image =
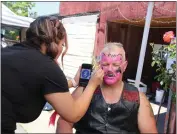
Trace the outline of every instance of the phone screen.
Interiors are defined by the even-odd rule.
[[[89,69],[84,69],[84,67],[81,71],[81,77],[79,78],[84,79],[85,79],[89,80],[91,76],[91,70]]]
[[[80,86],[86,87],[88,83],[90,78],[91,78],[92,68],[92,64],[82,64],[81,72],[80,76],[79,85]]]

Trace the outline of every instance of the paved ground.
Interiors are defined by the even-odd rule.
[[[49,126],[49,121],[51,114],[55,111],[42,111],[41,115],[34,121],[33,122],[24,124],[25,123],[17,123],[17,128],[15,132],[18,133],[55,133],[56,128],[56,124],[55,126]],[[70,88],[70,92],[72,93],[74,89],[75,88]],[[57,118],[58,120],[58,117]]]
[[[17,128],[16,133],[55,133],[56,125],[54,126],[50,126],[48,125],[50,116],[53,112],[54,111],[47,112],[49,111],[43,111],[39,117],[34,121],[30,123],[24,124],[17,124]],[[163,133],[163,129],[164,125],[165,114],[167,110],[166,107],[162,107],[160,113],[161,113],[159,117],[158,129],[159,133]],[[153,110],[155,115],[157,115],[158,109],[159,106],[157,104],[151,103]]]
[[[30,123],[22,124],[24,123],[17,124],[19,125],[23,128],[26,133],[55,133],[55,127],[51,126],[48,125],[50,116],[51,115],[53,111],[47,112],[49,111],[42,111],[41,115],[34,121]],[[22,128],[21,131],[23,131]]]
[[[19,124],[17,122],[17,128],[15,132],[16,133],[27,133],[27,131],[25,131],[23,127]]]

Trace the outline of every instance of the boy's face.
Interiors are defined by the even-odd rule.
[[[119,81],[122,80],[122,75],[126,68],[127,64],[127,63],[124,59],[123,54],[124,56],[124,50],[122,48],[118,48],[114,51],[109,51],[109,52],[107,51],[102,53],[101,56],[100,64],[105,74],[104,77],[104,81],[107,85],[111,85],[114,84]]]

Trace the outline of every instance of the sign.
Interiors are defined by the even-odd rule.
[[[168,52],[163,50],[163,49],[165,45],[158,44],[154,44],[154,48],[153,51],[155,51],[159,50],[159,54],[158,52],[159,57],[160,57],[165,60],[167,59],[168,53]]]

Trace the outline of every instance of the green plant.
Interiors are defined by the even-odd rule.
[[[8,7],[11,11],[20,16],[31,17],[35,16],[34,17],[36,18],[37,17],[37,13],[35,12],[31,12],[30,14],[30,10],[35,6],[35,3],[33,2],[28,2],[12,1],[3,1],[2,3]],[[19,39],[19,30],[15,30],[16,29],[12,30],[6,30],[6,37],[8,37],[8,39],[14,40],[18,41]],[[33,15],[34,16],[29,16],[29,15]]]
[[[176,93],[172,93],[172,102],[176,102]]]
[[[176,61],[175,61],[171,64],[171,68],[167,69],[166,66],[167,58],[171,58],[172,59],[176,58],[176,38],[174,37],[174,33],[171,31],[165,33],[163,38],[165,42],[170,43],[169,45],[164,45],[164,46],[160,48],[162,49],[154,50],[154,43],[150,43],[153,49],[152,54],[152,61],[151,65],[152,67],[155,66],[157,67],[156,71],[159,73],[155,78],[160,84],[162,89],[167,90],[170,88],[170,84],[172,83],[172,80],[176,80]]]
[[[25,16],[28,17],[29,11],[31,9],[35,6],[35,3],[33,2],[27,2],[13,1],[3,1],[2,3],[5,5],[12,11],[16,14],[21,16]]]
[[[166,32],[163,37],[164,42],[169,43],[169,45],[164,45],[166,46],[161,47],[161,49],[154,50],[154,43],[150,43],[153,49],[152,54],[152,61],[151,65],[153,68],[156,64],[156,70],[159,74],[155,77],[156,80],[160,82],[161,88],[162,89],[168,91],[166,90],[170,90],[170,87],[173,82],[173,80],[176,80],[176,60],[173,60],[173,63],[171,63],[171,67],[169,68],[166,67],[167,60],[168,58],[172,59],[176,59],[176,37],[175,39],[174,35],[173,31],[168,31],[170,32]],[[156,117],[156,123],[157,123],[160,111],[162,105],[162,101],[165,96],[165,93],[164,93],[161,101],[159,106],[158,113]],[[171,88],[172,94],[172,101],[175,102],[176,102],[176,93]]]

